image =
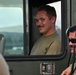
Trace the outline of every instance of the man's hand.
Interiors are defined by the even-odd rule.
[[[70,66],[64,70],[61,74],[62,75],[70,75],[71,71],[71,66]]]

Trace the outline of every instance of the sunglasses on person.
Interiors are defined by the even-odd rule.
[[[69,42],[76,43],[76,39],[69,39]]]

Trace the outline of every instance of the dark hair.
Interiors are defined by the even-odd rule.
[[[74,26],[72,26],[66,30],[66,35],[69,36],[69,33],[72,32],[76,31],[76,25]]]
[[[47,14],[50,19],[52,16],[58,17],[57,16],[56,11],[54,7],[47,5],[45,5],[40,7],[39,6],[38,11],[46,11]]]

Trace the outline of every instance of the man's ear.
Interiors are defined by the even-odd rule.
[[[75,39],[76,37],[76,30],[75,32]]]
[[[56,20],[56,17],[54,15],[51,19],[51,20],[53,24]]]

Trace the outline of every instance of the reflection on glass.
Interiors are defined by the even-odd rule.
[[[60,41],[61,35],[61,2],[54,2],[56,3],[51,3],[47,5],[53,6],[56,10],[57,16],[57,18],[55,26],[56,24],[55,28],[56,26],[56,30],[58,34],[58,36],[54,30],[54,23],[56,18],[54,14],[55,14],[54,10],[52,8],[52,11],[49,7],[48,10],[49,8],[49,12],[50,10],[54,13],[52,19],[51,17],[51,21],[50,23],[48,19],[46,19],[46,17],[48,15],[45,14],[46,10],[45,12],[44,8],[38,9],[40,10],[36,13],[36,17],[34,14],[35,17],[33,17],[37,20],[35,20],[36,22],[37,23],[32,26],[36,25],[37,26],[39,31],[43,36],[39,37],[41,38],[39,39],[35,42],[31,51],[30,55],[56,55],[61,53],[61,39]],[[49,24],[53,27],[51,29],[50,26],[48,30],[48,28]],[[48,31],[51,33],[50,35],[48,32]]]

